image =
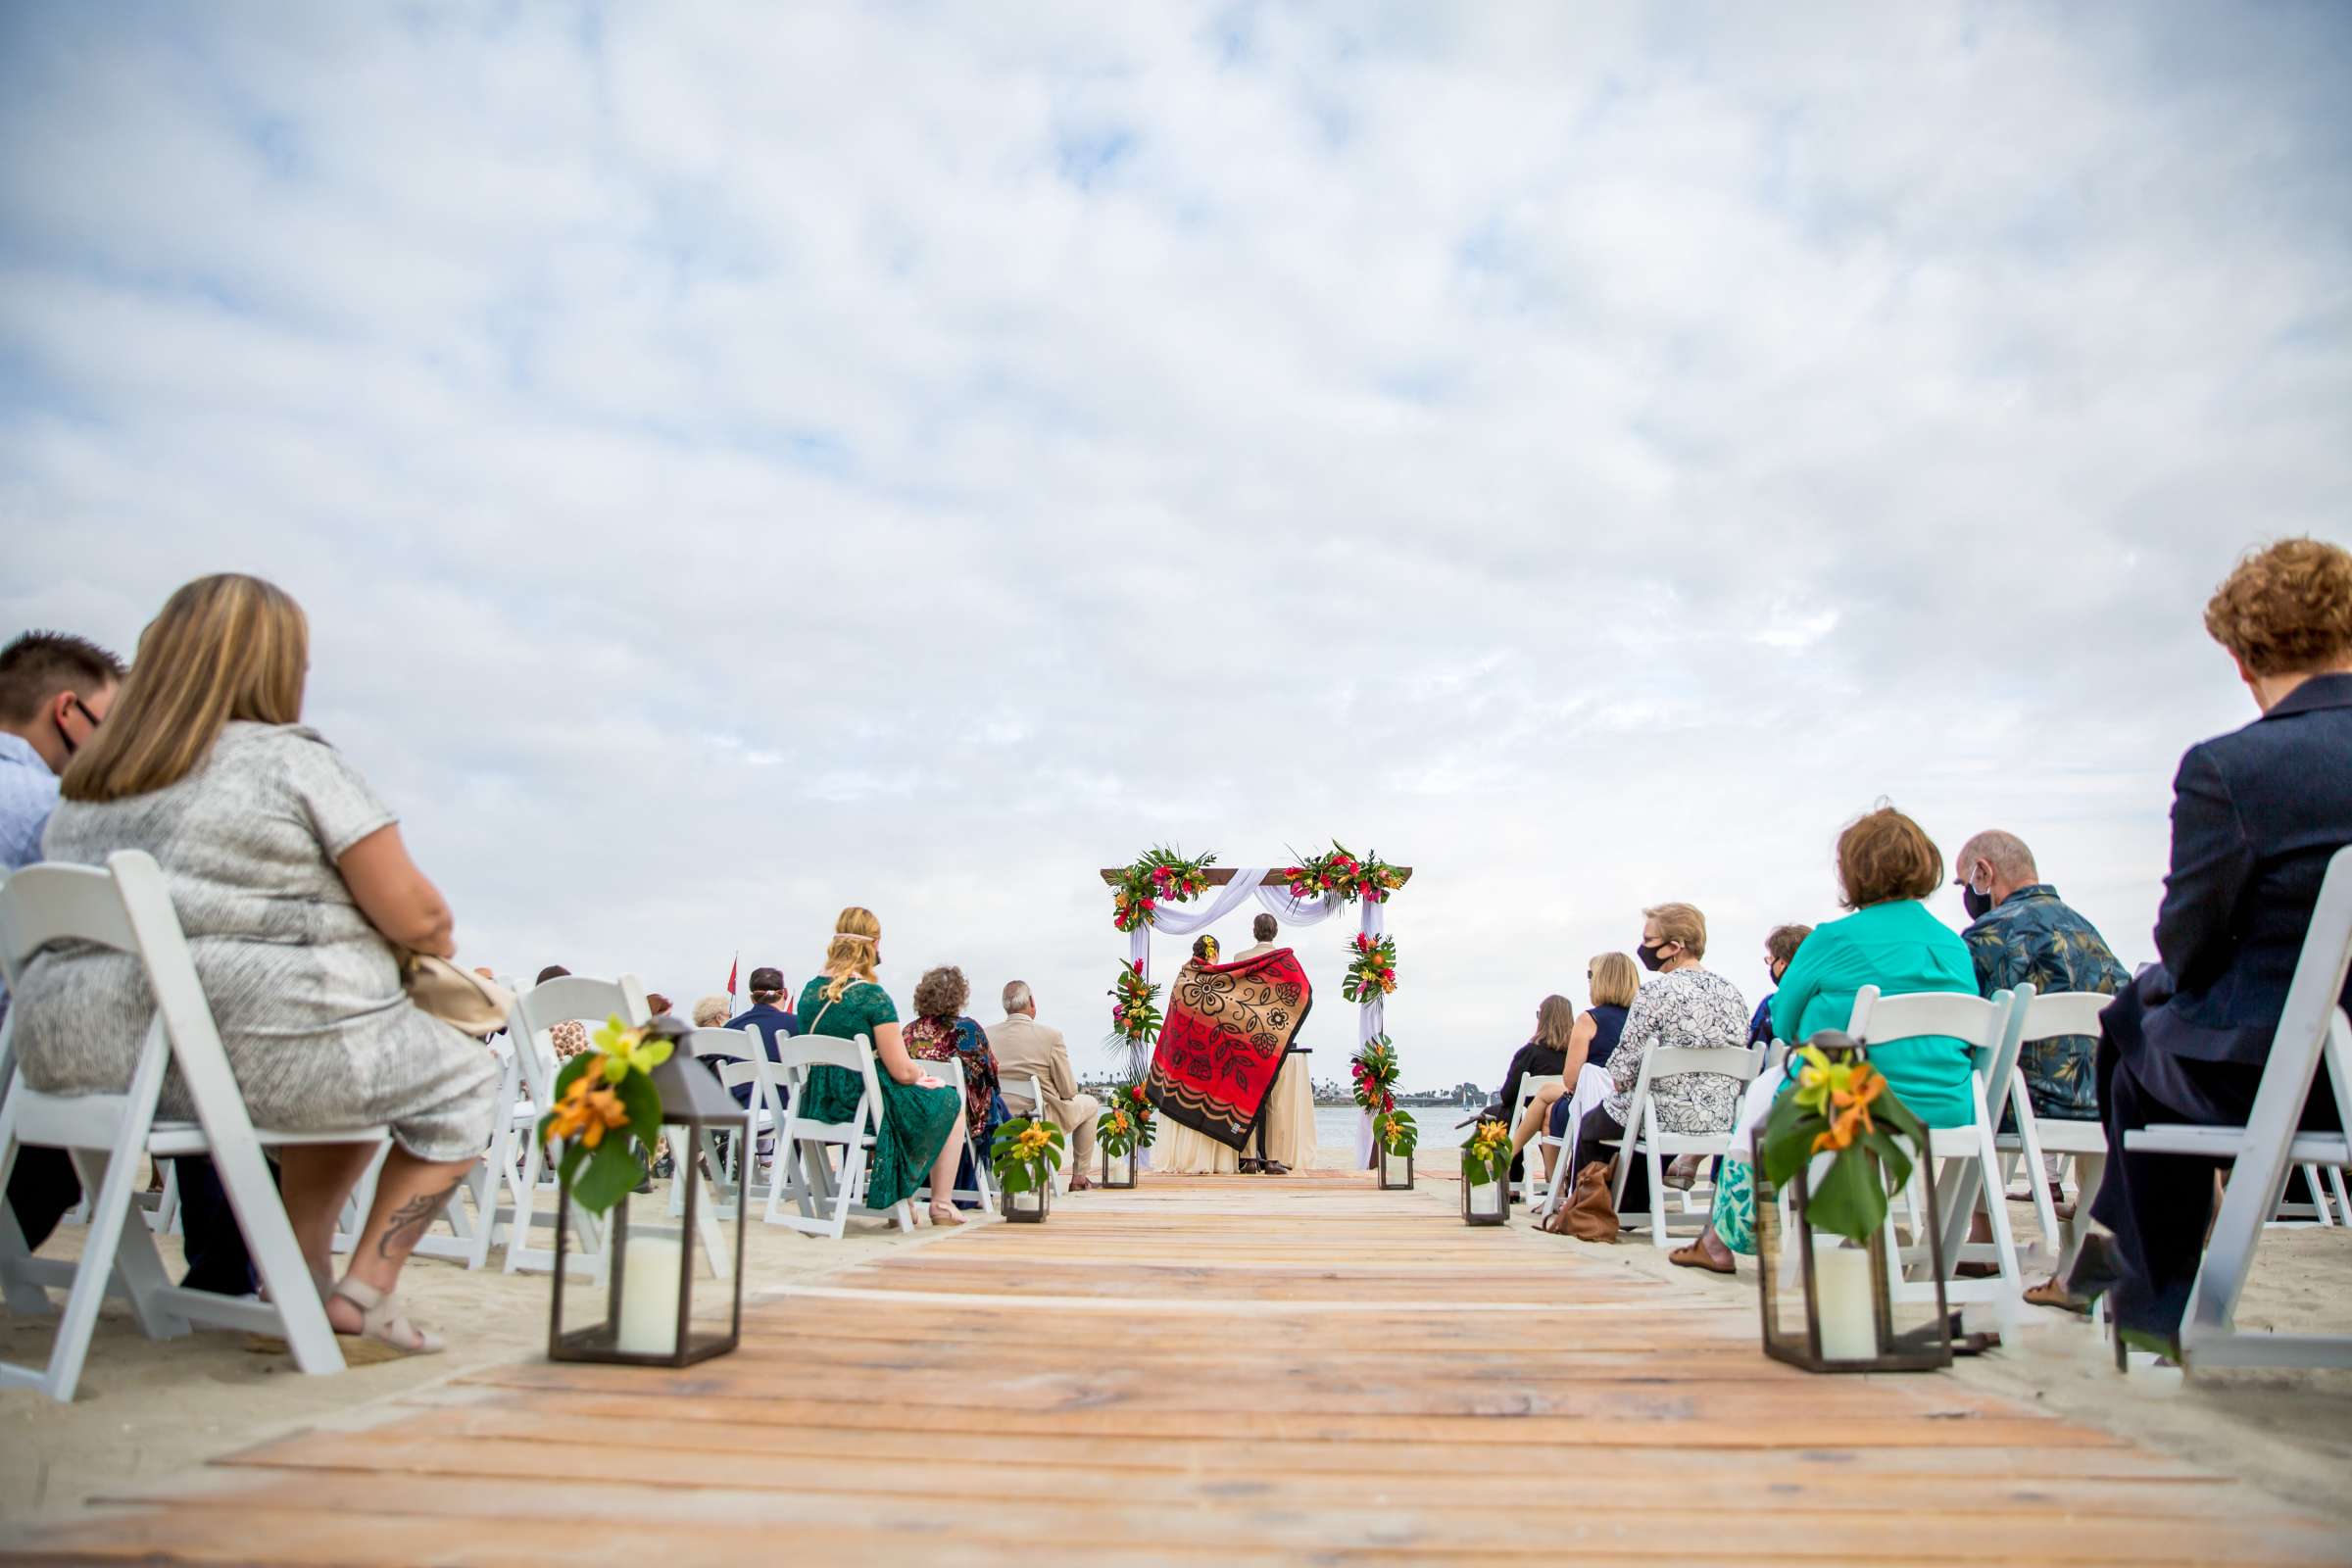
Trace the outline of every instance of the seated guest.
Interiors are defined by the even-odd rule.
[[[1942,884],[1941,853],[1916,821],[1885,806],[1848,824],[1838,841],[1837,859],[1842,906],[1854,912],[1813,929],[1796,948],[1772,1001],[1776,1037],[1796,1046],[1825,1031],[1846,1029],[1858,991],[1871,984],[1887,996],[1925,992],[1977,993],[1975,970],[1965,942],[1922,902]],[[1955,1037],[1932,1035],[1873,1046],[1868,1057],[1896,1096],[1930,1127],[1967,1127],[1974,1123],[1972,1048]],[[1790,1080],[1785,1072],[1758,1078],[1747,1096],[1730,1155],[1722,1163],[1710,1226],[1697,1241],[1670,1254],[1672,1263],[1733,1273],[1733,1251],[1753,1252],[1754,1186],[1747,1136],[1768,1115],[1773,1099]]]
[[[1044,1115],[1066,1134],[1071,1190],[1087,1190],[1096,1184],[1091,1176],[1101,1106],[1099,1098],[1081,1092],[1061,1032],[1038,1023],[1034,995],[1025,981],[1007,982],[1002,997],[1006,1018],[985,1031],[1002,1082],[1012,1086],[1003,1095],[1011,1116]],[[1042,1107],[1031,1104],[1027,1087],[1033,1076],[1046,1101]]]
[[[591,1043],[586,1024],[580,1020],[561,1020],[547,1031],[555,1058],[559,1064],[588,1050]],[[536,975],[535,985],[543,985],[554,979],[570,976],[571,971],[562,964],[549,964]]]
[[[919,1060],[961,1062],[965,1100],[967,1140],[985,1158],[995,1127],[1006,1118],[1000,1093],[998,1065],[981,1025],[962,1013],[969,1000],[969,986],[958,967],[942,965],[925,972],[914,989],[913,1004],[917,1014],[905,1035],[908,1054]]]
[[[1554,994],[1540,1003],[1533,1035],[1511,1057],[1498,1098],[1499,1116],[1509,1118],[1517,1106],[1522,1088],[1531,1077],[1544,1081],[1536,1092],[1537,1102],[1545,1106],[1557,1099],[1570,1042],[1577,1032],[1581,1021],[1570,998]],[[1511,1174],[1514,1181],[1522,1174],[1521,1155],[1526,1139],[1515,1139]],[[1541,1127],[1544,1121],[1533,1102],[1523,1121]]]
[[[808,1021],[804,1034],[845,1040],[866,1035],[873,1048],[883,1104],[879,1130],[871,1155],[865,1200],[868,1207],[888,1208],[930,1186],[929,1215],[936,1225],[961,1225],[951,1197],[965,1139],[961,1098],[941,1079],[923,1071],[906,1050],[895,1006],[875,976],[880,960],[879,918],[860,906],[843,908],[827,948],[822,971],[804,988],[798,1011]],[[858,1072],[830,1065],[811,1067],[805,1085],[805,1113],[821,1121],[842,1122],[856,1114],[864,1090]]]
[[[1545,1129],[1552,1138],[1562,1138],[1615,1089],[1607,1067],[1620,1041],[1630,1005],[1639,991],[1639,972],[1633,959],[1620,952],[1598,955],[1588,963],[1588,979],[1594,1004],[1576,1020],[1558,1079],[1542,1085],[1514,1136],[1514,1151],[1520,1151]],[[1544,1150],[1545,1180],[1551,1179],[1554,1156],[1549,1147]],[[1562,1155],[1573,1155],[1573,1140],[1566,1142]]]
[[[1610,1093],[1577,1124],[1577,1163],[1613,1158],[1623,1139],[1642,1062],[1653,1049],[1745,1051],[1749,1011],[1739,990],[1727,979],[1700,966],[1707,941],[1704,914],[1690,904],[1677,902],[1646,909],[1639,956],[1659,978],[1642,987],[1628,1008],[1619,1043],[1609,1057]],[[1649,1093],[1656,1126],[1666,1132],[1694,1134],[1728,1130],[1732,1126],[1738,1098],[1738,1081],[1721,1073],[1685,1073],[1654,1082]],[[1622,1202],[1629,1211],[1649,1202],[1645,1161],[1634,1160]]]
[[[1814,927],[1803,924],[1784,924],[1773,929],[1767,936],[1765,956],[1768,974],[1776,992],[1770,993],[1759,1003],[1750,1022],[1749,1046],[1769,1046],[1776,1038],[1771,1012],[1773,998],[1797,951]]]
[[[779,967],[759,966],[749,976],[751,1006],[745,1011],[724,1021],[724,1027],[753,1030],[760,1036],[768,1061],[780,1062],[779,1039],[800,1033],[800,1019],[784,1005],[785,982]],[[752,1085],[738,1086],[734,1093],[739,1102],[749,1104]],[[778,1099],[788,1104],[789,1095],[778,1079]]]
[[[729,998],[722,994],[710,994],[697,1001],[692,1009],[693,1022],[696,1028],[727,1028],[730,1009]]]
[[[2171,864],[2154,933],[2160,962],[2143,969],[2103,1014],[2096,1073],[2111,1157],[2090,1213],[2112,1234],[2087,1238],[2069,1284],[2082,1297],[2112,1288],[2114,1320],[2130,1341],[2173,1352],[2212,1215],[2216,1160],[2127,1152],[2126,1133],[2155,1123],[2236,1125],[2248,1119],[2329,858],[2352,840],[2352,555],[2332,543],[2291,538],[2246,556],[2210,600],[2205,628],[2230,654],[2261,715],[2243,728],[2189,748],[2176,775]],[[2303,1107],[2305,1129],[2336,1128],[2337,1108],[2323,1065]]]
[[[2021,838],[1989,829],[1967,841],[1953,867],[1971,924],[1964,930],[1984,997],[2030,982],[2040,997],[2072,991],[2113,995],[2129,983],[2129,975],[2094,926],[2061,900],[2054,888],[2040,880],[2034,858]],[[2093,1036],[2073,1036],[2023,1043],[2017,1067],[2034,1113],[2040,1120],[2097,1120]],[[2045,1153],[2042,1173],[2059,1218],[2072,1217],[2057,1179],[2063,1156]],[[2065,1305],[2053,1283],[2027,1293],[2029,1299]]]
[[[410,1252],[485,1148],[498,1107],[499,1062],[478,1041],[412,1006],[403,988],[398,948],[448,957],[456,953],[450,907],[407,855],[394,815],[337,751],[300,722],[308,662],[307,622],[297,604],[269,582],[234,574],[198,579],[174,593],[142,636],[137,661],[105,726],[79,747],[43,839],[47,858],[99,866],[116,850],[142,849],[161,864],[232,1069],[254,1121],[271,1129],[314,1132],[388,1123],[394,1138],[347,1274],[333,1284],[331,1245],[344,1201],[379,1152],[375,1142],[283,1146],[277,1152],[284,1206],[336,1331],[415,1353],[442,1348],[409,1321],[393,1290]],[[33,1087],[60,1095],[122,1093],[128,1085],[151,1008],[137,956],[76,945],[40,952],[25,968],[15,1030],[21,1069]],[[195,1112],[174,1073],[164,1089],[160,1115],[187,1119]]]

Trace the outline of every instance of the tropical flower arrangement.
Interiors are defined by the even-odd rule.
[[[1282,870],[1294,899],[1335,893],[1350,905],[1360,899],[1382,904],[1404,880],[1398,869],[1381,860],[1376,854],[1368,854],[1360,859],[1334,839],[1331,854],[1305,858]]]
[[[1066,1140],[1061,1128],[1047,1120],[1028,1116],[1010,1118],[1000,1126],[993,1140],[990,1155],[992,1172],[1001,1188],[1007,1194],[1029,1192],[1052,1183],[1052,1173],[1061,1166]]]
[[[1509,1129],[1501,1120],[1481,1120],[1462,1152],[1462,1171],[1464,1181],[1473,1187],[1507,1179],[1511,1158],[1511,1135]]]
[[[1374,1135],[1377,1146],[1392,1156],[1406,1157],[1412,1155],[1417,1148],[1418,1130],[1414,1117],[1402,1110],[1388,1110],[1375,1116],[1373,1122]]]
[[[1394,1095],[1398,1076],[1397,1054],[1388,1036],[1382,1034],[1365,1043],[1351,1059],[1350,1068],[1355,1103],[1365,1112],[1375,1114],[1394,1112],[1396,1108]]]
[[[1188,859],[1172,850],[1155,847],[1124,869],[1114,889],[1114,927],[1128,933],[1153,922],[1157,906],[1163,902],[1181,902],[1197,897],[1207,885],[1204,872],[1216,862],[1214,854]]]
[[[541,1144],[562,1144],[557,1169],[560,1178],[569,1183],[572,1201],[592,1213],[603,1215],[644,1180],[661,1141],[662,1102],[650,1074],[672,1054],[672,1040],[649,1027],[629,1027],[615,1014],[594,1032],[591,1049],[565,1060],[555,1079],[552,1107],[540,1118],[537,1130]]]
[[[1765,1176],[1777,1186],[1790,1179],[1819,1153],[1833,1155],[1825,1174],[1808,1184],[1807,1219],[1812,1228],[1863,1243],[1885,1222],[1889,1188],[1899,1188],[1909,1179],[1915,1151],[1927,1148],[1928,1131],[1857,1047],[1806,1045],[1794,1053],[1795,1089],[1777,1098],[1763,1130],[1761,1152]],[[1880,1168],[1875,1170],[1868,1155],[1875,1154]]]
[[[1145,977],[1142,962],[1122,964],[1113,988],[1107,993],[1114,1003],[1111,1012],[1112,1044],[1131,1047],[1150,1042],[1156,1038],[1164,1020],[1155,1001],[1162,988]]]
[[[1376,939],[1360,932],[1353,940],[1353,954],[1341,990],[1345,999],[1367,1005],[1386,997],[1396,989],[1396,952],[1395,938],[1384,935]]]
[[[1108,1107],[1102,1112],[1098,1124],[1098,1141],[1111,1159],[1122,1159],[1134,1150],[1152,1148],[1156,1137],[1156,1117],[1144,1088],[1136,1084],[1127,1084],[1113,1091]]]

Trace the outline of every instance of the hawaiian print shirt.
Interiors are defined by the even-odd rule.
[[[2062,902],[2052,885],[2035,884],[2018,889],[1962,933],[1971,952],[1983,996],[2030,982],[2041,996],[2065,991],[2115,995],[2131,977],[2090,922]],[[2094,1061],[2096,1040],[2085,1035],[2027,1043],[2018,1063],[2037,1117],[2089,1121],[2099,1117]]]
[[[1642,986],[1628,1010],[1618,1046],[1606,1065],[1615,1089],[1603,1102],[1608,1114],[1624,1127],[1643,1058],[1652,1048],[1746,1050],[1750,1014],[1740,991],[1730,980],[1698,966],[1665,973]],[[1736,1079],[1716,1073],[1682,1073],[1652,1082],[1650,1093],[1658,1126],[1666,1132],[1693,1134],[1724,1131],[1732,1128],[1740,1086]]]

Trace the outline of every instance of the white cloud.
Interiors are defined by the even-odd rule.
[[[922,962],[960,961],[983,994],[1017,969],[1083,1039],[1120,949],[1094,869],[1162,841],[1261,860],[1332,834],[1419,867],[1393,912],[1406,980],[1391,1015],[1416,1076],[1492,1080],[1540,1001],[1668,896],[1707,907],[1722,967],[1751,990],[1767,926],[1832,912],[1827,848],[1843,818],[1889,794],[1948,843],[1994,821],[2020,832],[2130,959],[2147,956],[2171,767],[2182,746],[2250,712],[2197,625],[2203,595],[2241,546],[2278,531],[2344,535],[2352,400],[2351,132],[2335,96],[2352,39],[2328,10],[2237,16],[1923,7],[1595,15],[1586,10],[1086,9],[1038,4],[1012,12],[852,7],[431,15],[12,6],[0,34],[0,628],[61,622],[122,643],[177,581],[230,566],[277,577],[314,616],[313,714],[403,809],[421,858],[454,896],[469,960],[636,970],[674,997],[719,982],[731,954],[806,971],[841,903],[880,909],[901,998]],[[1311,935],[1327,983],[1317,1044],[1344,1045],[1337,937]]]

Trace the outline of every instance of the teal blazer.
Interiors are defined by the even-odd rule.
[[[1872,906],[1817,927],[1803,941],[1771,1002],[1776,1036],[1795,1046],[1824,1030],[1845,1030],[1860,987],[1876,984],[1884,996],[1936,991],[1979,996],[1975,965],[1964,939],[1917,901],[1903,900]],[[1953,1037],[1922,1037],[1872,1048],[1869,1057],[1903,1102],[1932,1127],[1973,1126],[1972,1051],[1965,1043]]]

